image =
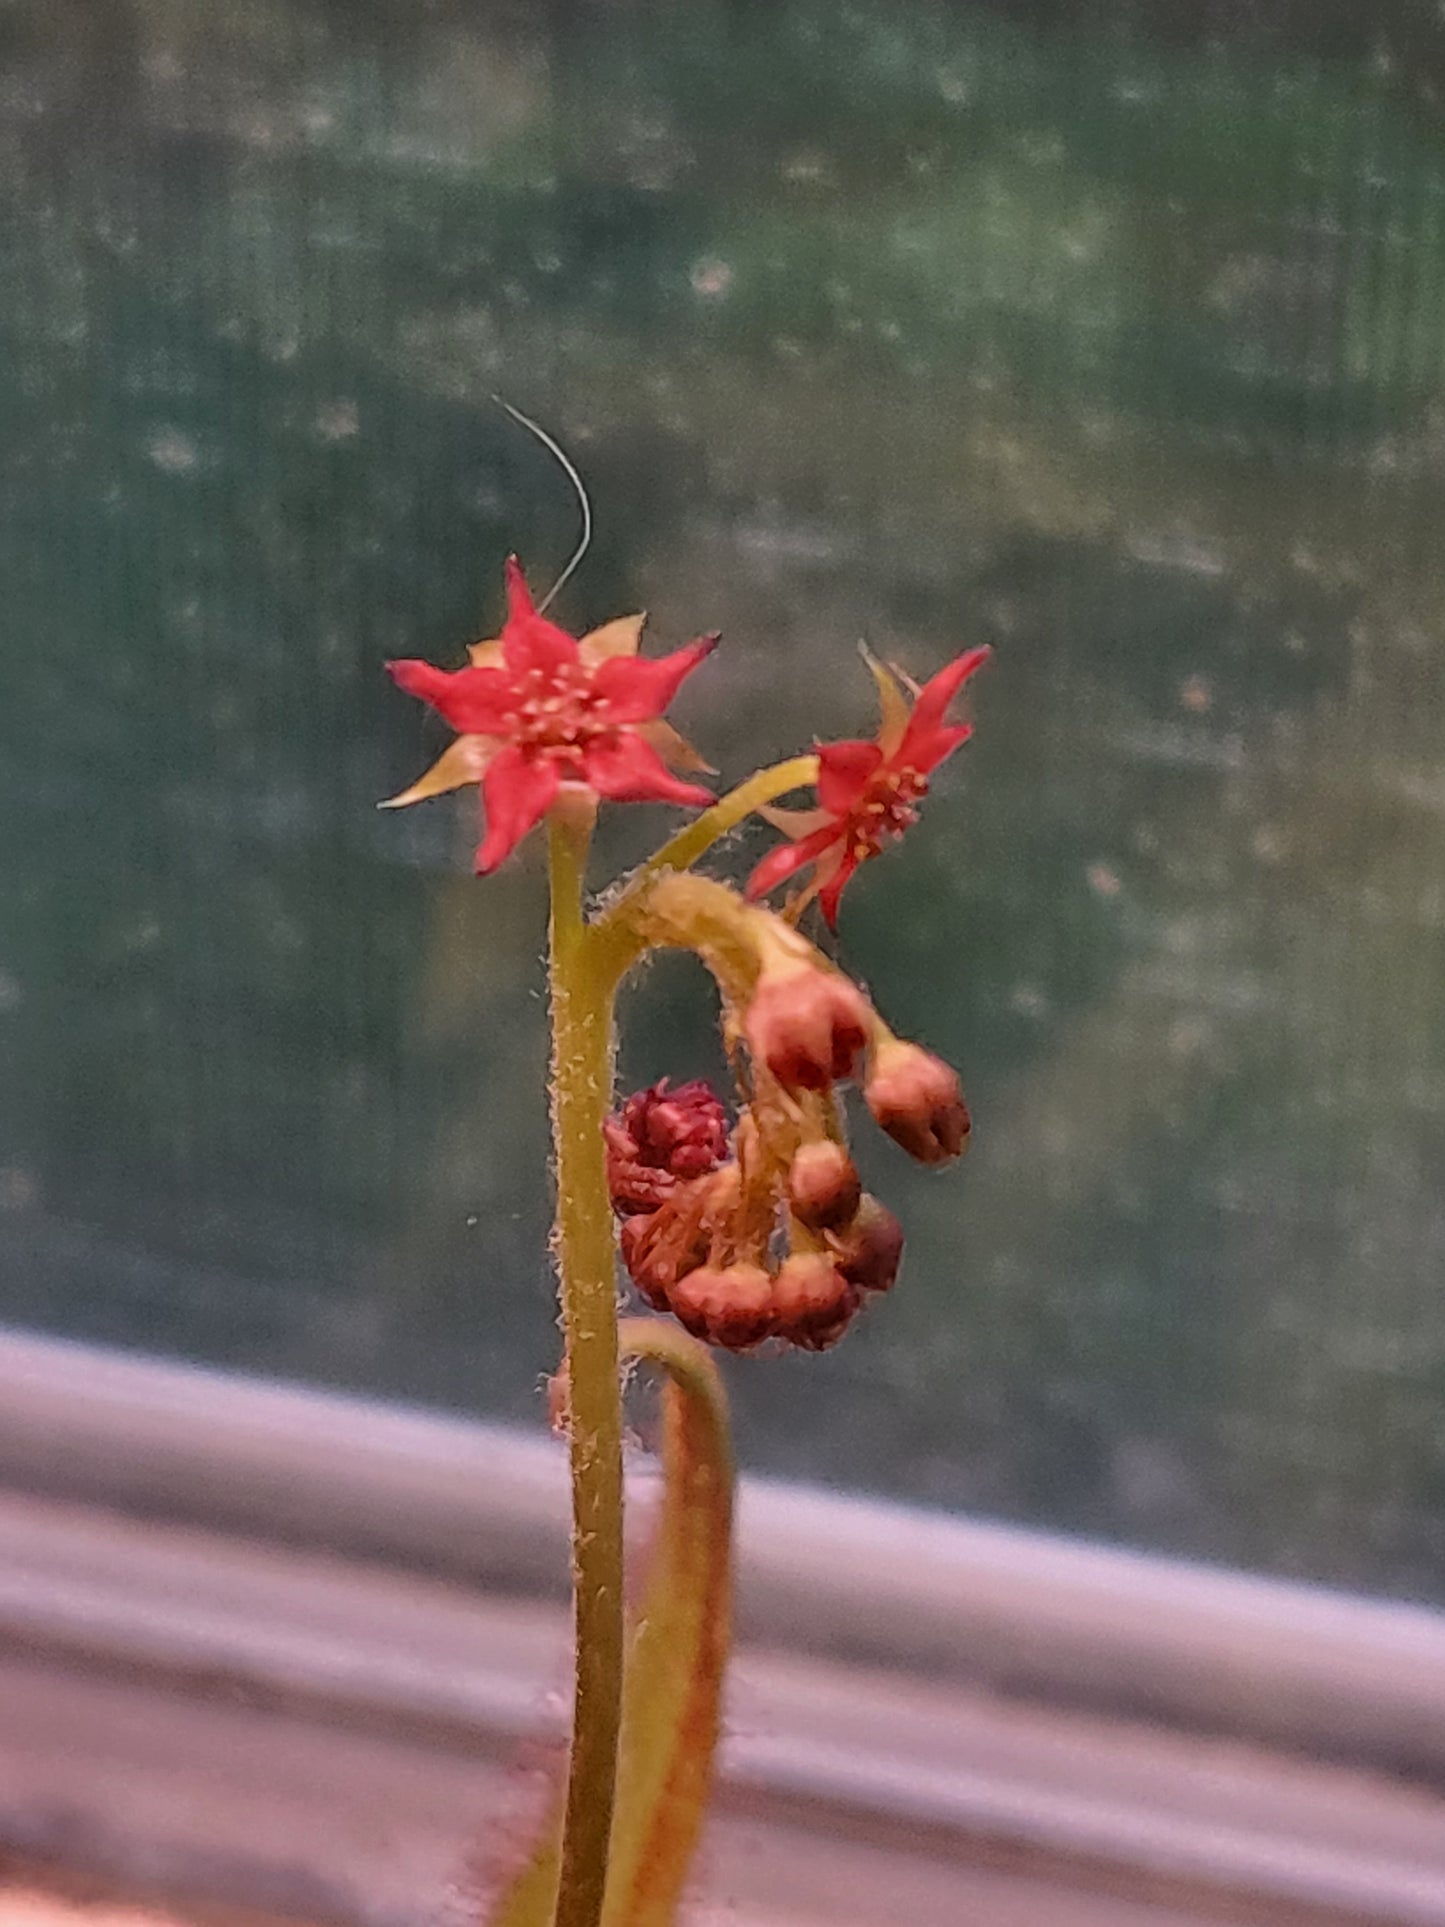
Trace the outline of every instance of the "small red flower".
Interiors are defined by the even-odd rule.
[[[747,884],[748,898],[762,897],[811,864],[813,876],[796,909],[817,895],[828,927],[836,929],[840,895],[857,868],[915,822],[932,771],[972,735],[972,724],[948,724],[943,720],[953,697],[991,655],[986,647],[962,653],[917,692],[911,711],[894,674],[868,659],[879,690],[882,719],[878,738],[820,745],[816,811],[765,810],[760,813],[792,839],[759,862]]]
[[[662,801],[703,806],[712,800],[708,792],[673,775],[668,766],[698,770],[702,761],[661,718],[684,679],[712,650],[718,638],[709,635],[660,659],[644,659],[637,654],[643,618],[623,618],[576,640],[537,612],[515,556],[506,565],[508,618],[499,638],[470,647],[471,666],[450,672],[419,660],[393,661],[386,666],[401,688],[434,706],[460,734],[430,771],[387,805],[393,808],[479,781],[487,827],[475,859],[479,875],[494,871],[555,803],[565,785],[617,801]]]

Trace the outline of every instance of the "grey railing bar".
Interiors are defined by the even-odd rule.
[[[772,1481],[754,1478],[743,1483],[740,1538],[741,1624],[750,1641],[986,1686],[1002,1694],[1261,1740],[1317,1757],[1367,1764],[1445,1787],[1445,1614]],[[396,1565],[508,1593],[560,1597],[566,1569],[562,1454],[546,1436],[6,1331],[0,1334],[0,1484],[33,1492]]]

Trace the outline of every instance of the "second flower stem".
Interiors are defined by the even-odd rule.
[[[592,930],[600,965],[614,984],[632,967],[645,946],[635,927],[634,916],[640,899],[658,877],[672,871],[686,871],[720,839],[742,824],[750,814],[781,796],[818,780],[818,756],[804,755],[763,769],[734,788],[677,833],[642,865],[595,923]]]
[[[623,1589],[621,1418],[612,1218],[602,1129],[613,1086],[612,985],[595,963],[582,905],[587,832],[556,818],[550,827],[550,979],[553,1034],[553,1121],[557,1192],[558,1257],[569,1386],[573,1525],[575,1699],[555,1927],[597,1927],[604,1903],[615,1788],[623,1661]]]

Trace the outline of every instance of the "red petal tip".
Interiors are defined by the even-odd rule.
[[[513,617],[531,615],[535,613],[532,596],[519,558],[514,553],[508,555],[504,564],[504,580],[510,612]]]
[[[435,666],[421,659],[391,659],[384,664],[386,671],[397,685],[409,694],[429,697],[434,684],[434,678],[445,673],[437,670]]]

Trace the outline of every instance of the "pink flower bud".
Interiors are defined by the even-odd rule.
[[[763,972],[743,1023],[750,1051],[786,1089],[820,1090],[849,1076],[869,1034],[870,1010],[860,991],[845,978],[808,964]]]
[[[795,1217],[812,1230],[836,1230],[850,1221],[858,1207],[861,1193],[858,1173],[845,1148],[831,1141],[823,1140],[803,1144],[791,1162],[787,1179],[788,1200]]]
[[[678,1184],[670,1198],[654,1212],[625,1216],[619,1228],[619,1245],[624,1264],[643,1298],[656,1310],[670,1310],[669,1292],[680,1277],[707,1262],[714,1232],[735,1202],[737,1167],[729,1164],[706,1178]]]
[[[773,1334],[772,1282],[765,1271],[755,1265],[739,1264],[726,1268],[700,1267],[679,1279],[669,1294],[671,1308],[675,1316],[693,1335],[725,1349],[743,1351],[755,1346]]]
[[[675,1266],[669,1262],[665,1248],[665,1237],[660,1237],[657,1219],[661,1213],[633,1215],[623,1219],[619,1227],[619,1246],[624,1265],[643,1299],[655,1310],[669,1310],[668,1292],[676,1274]]]
[[[605,1121],[609,1185],[615,1209],[625,1214],[653,1210],[669,1196],[677,1183],[711,1173],[727,1155],[727,1117],[722,1103],[707,1083],[697,1079],[670,1092],[666,1079],[630,1097],[620,1111]]]
[[[706,1081],[698,1078],[669,1091],[669,1079],[663,1078],[657,1084],[630,1097],[624,1106],[621,1118],[644,1159],[682,1178],[701,1176],[715,1168],[727,1156],[728,1118],[721,1100]]]
[[[861,1199],[856,1216],[843,1232],[831,1240],[836,1253],[839,1271],[848,1282],[864,1291],[882,1292],[892,1288],[900,1267],[904,1241],[902,1229],[896,1217],[873,1196],[866,1194]]]
[[[964,1150],[970,1130],[969,1114],[955,1072],[940,1059],[918,1046],[894,1040],[879,1048],[865,1086],[865,1100],[880,1127],[916,1159],[930,1166],[950,1162]]]
[[[822,1351],[840,1340],[860,1305],[860,1294],[841,1274],[829,1256],[823,1253],[804,1253],[787,1258],[772,1285],[772,1300],[776,1334],[802,1349]]]

